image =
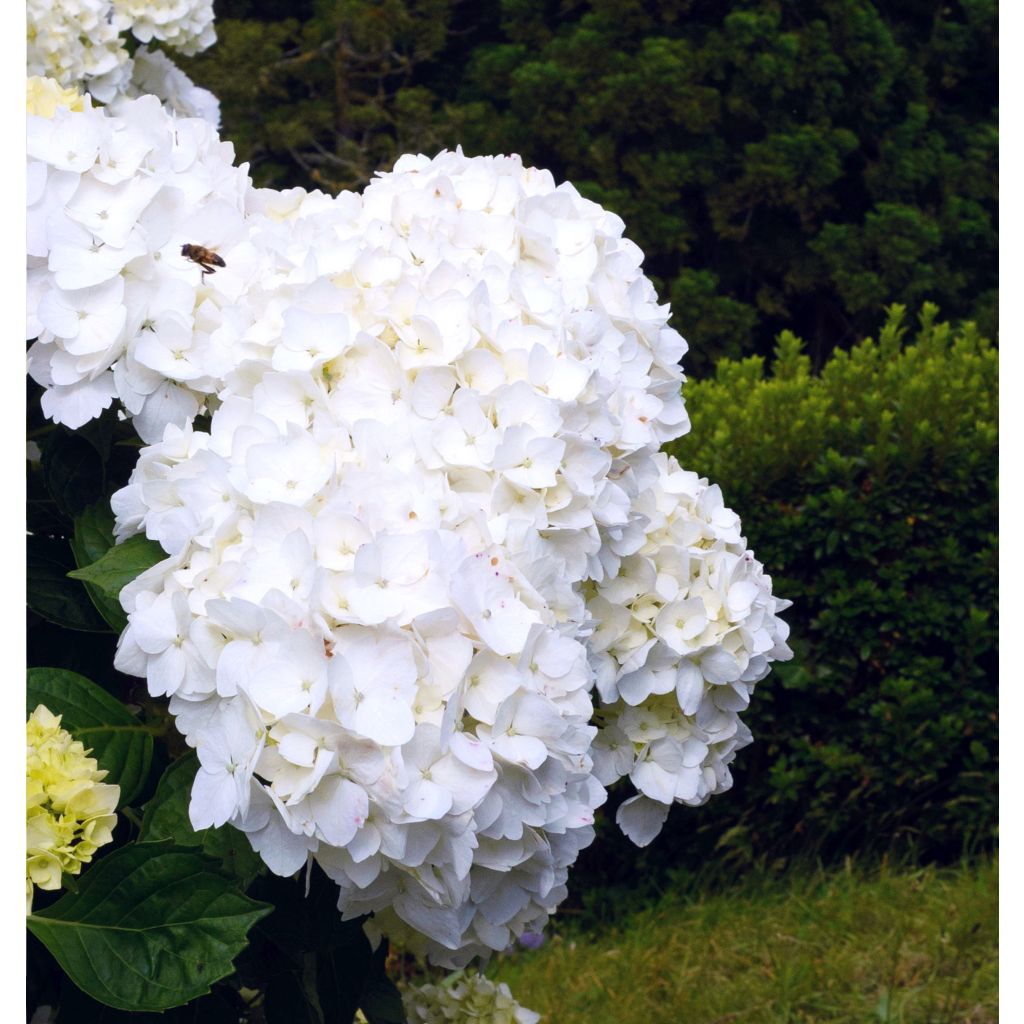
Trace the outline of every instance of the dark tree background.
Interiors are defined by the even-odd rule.
[[[835,346],[847,347],[876,328],[887,302],[936,302],[946,318],[975,320],[989,337],[997,331],[997,5],[995,0],[736,0],[217,0],[218,45],[186,66],[191,75],[222,98],[224,131],[261,185],[356,189],[405,150],[432,153],[461,143],[468,154],[518,152],[621,215],[646,254],[648,272],[673,306],[675,326],[692,342],[687,368],[705,377],[719,355],[769,354],[776,333],[788,327],[805,339],[816,367]]]

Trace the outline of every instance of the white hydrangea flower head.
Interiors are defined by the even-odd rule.
[[[478,972],[457,972],[438,984],[423,984],[407,987],[403,993],[403,1004],[410,1024],[537,1024],[541,1019],[540,1015],[521,1006],[514,998],[506,983],[495,983]]]
[[[29,353],[29,373],[46,388],[42,406],[47,416],[74,429],[97,416],[117,397],[145,440],[159,440],[168,421],[187,422],[214,390],[229,358],[215,340],[223,307],[243,292],[252,275],[254,255],[246,237],[245,203],[251,189],[246,166],[233,167],[233,146],[221,142],[206,119],[174,117],[152,96],[119,101],[111,108],[57,109],[52,117],[28,117],[28,334],[36,340]],[[238,255],[213,289],[197,266],[180,255],[183,243],[221,244],[225,252]]]
[[[457,967],[543,925],[564,894],[568,868],[593,836],[592,821],[607,782],[628,774],[662,820],[671,802],[699,802],[728,783],[725,767],[744,738],[736,701],[786,648],[767,579],[748,555],[718,492],[655,452],[687,427],[678,361],[686,345],[670,328],[618,219],[515,158],[475,158],[447,152],[436,158],[407,157],[357,198],[251,193],[246,224],[253,249],[303,253],[288,274],[270,259],[219,321],[226,350],[208,432],[171,422],[114,501],[120,537],[143,530],[171,556],[122,592],[129,619],[117,663],[165,695],[202,764],[191,803],[195,827],[229,822],[244,830],[273,871],[288,875],[313,857],[339,885],[344,915],[375,914],[370,925],[437,962]],[[628,718],[633,708],[665,724],[654,744]],[[175,347],[188,354],[188,324],[160,322]],[[635,825],[636,804],[619,819],[642,842],[654,827]],[[592,726],[594,686],[603,706]],[[599,738],[623,734],[621,750]],[[318,219],[295,216],[309,204]]]
[[[287,876],[315,859],[340,887],[339,906],[437,963],[458,967],[542,926],[566,893],[567,870],[587,843],[607,784],[629,774],[639,794],[620,811],[620,825],[638,842],[650,841],[673,802],[698,803],[729,785],[727,766],[748,735],[737,716],[771,659],[789,656],[777,601],[717,491],[656,452],[689,427],[680,391],[685,341],[672,329],[619,218],[515,157],[407,156],[358,196],[255,190],[206,121],[168,116],[152,97],[30,121],[30,328],[39,334],[29,359],[49,416],[78,426],[118,397],[148,445],[114,505],[120,539],[143,531],[169,554],[121,593],[129,619],[116,664],[164,695],[200,761],[190,809],[196,829],[229,822],[244,831],[272,871]],[[210,275],[180,255],[185,242],[215,249],[226,265]]]
[[[112,22],[111,0],[27,0],[27,75],[50,77],[66,88],[81,83],[100,101],[107,101],[123,90],[131,74],[131,62],[117,28]]]
[[[194,85],[163,53],[143,45],[132,58],[125,44],[128,31],[143,44],[159,43],[191,56],[211,46],[216,41],[212,0],[27,0],[27,75],[50,77],[64,87],[80,86],[99,102],[110,103],[123,96],[157,95],[171,112],[204,118],[215,125],[219,122],[219,104],[209,92]]]
[[[187,56],[192,56],[210,47],[215,41],[213,0],[113,0],[113,23],[118,31],[129,31],[144,45],[156,40],[172,47]]]

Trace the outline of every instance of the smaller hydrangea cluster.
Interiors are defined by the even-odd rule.
[[[438,985],[424,984],[408,987],[403,994],[403,1001],[409,1024],[537,1024],[541,1019],[539,1014],[523,1007],[514,999],[507,984],[494,982],[477,972],[455,972]]]
[[[62,873],[77,875],[99,847],[111,841],[116,819],[115,809],[120,795],[119,786],[102,782],[108,773],[98,769],[96,760],[89,757],[81,742],[73,739],[70,733],[60,727],[61,720],[40,703],[29,717],[26,728],[27,742],[26,774],[27,780],[27,858],[26,887],[27,911],[31,912],[34,887],[52,891],[60,887]]]
[[[108,103],[123,95],[138,95],[149,91],[179,110],[187,109],[192,116],[208,116],[217,124],[220,106],[210,93],[195,86],[178,68],[172,77],[163,66],[167,57],[157,58],[144,44],[159,43],[191,57],[215,43],[213,0],[27,0],[27,73],[31,76],[47,76],[66,87],[80,86],[99,102]],[[125,32],[143,44],[133,58],[126,47]]]
[[[210,47],[216,40],[213,0],[112,0],[112,23],[119,32],[129,32],[142,43],[147,44],[155,40],[173,48],[187,56],[192,56]]]
[[[96,416],[118,396],[144,439],[158,440],[168,420],[185,421],[199,411],[202,392],[214,389],[226,364],[210,337],[220,323],[220,305],[242,293],[247,285],[246,260],[235,260],[215,293],[205,288],[199,268],[181,256],[182,241],[211,245],[244,237],[244,201],[250,185],[245,166],[233,167],[234,152],[205,120],[176,118],[166,112],[154,96],[119,101],[114,108],[40,108],[44,116],[28,116],[27,168],[28,337],[37,339],[29,353],[29,373],[44,386],[43,411],[49,418],[75,429]],[[203,360],[195,336],[207,346]]]
[[[111,0],[27,0],[27,74],[52,78],[66,88],[85,82],[94,98],[102,102],[109,101],[125,89],[131,76],[131,60],[112,18]]]
[[[789,659],[788,627],[777,615],[792,603],[772,595],[770,581],[741,536],[740,518],[724,505],[720,488],[681,468],[674,458],[661,453],[653,457],[658,476],[633,505],[641,526],[606,554],[607,575],[589,586],[588,611],[598,625],[589,643],[601,705],[598,716],[602,726],[592,750],[596,777],[607,786],[628,775],[639,794],[620,805],[617,820],[625,832],[641,847],[656,837],[673,802],[696,806],[732,785],[728,766],[738,750],[752,741],[750,731],[738,716],[748,705],[755,684],[769,673],[771,661]]]

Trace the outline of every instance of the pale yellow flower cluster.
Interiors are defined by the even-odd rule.
[[[27,721],[27,876],[26,881],[27,911],[31,912],[34,885],[50,891],[60,888],[62,872],[78,875],[83,863],[89,863],[97,848],[111,841],[116,818],[114,811],[120,795],[119,786],[101,782],[108,772],[98,769],[96,760],[88,756],[83,744],[60,726],[61,719],[40,703]]]
[[[82,111],[84,106],[83,96],[72,88],[63,88],[54,79],[36,76],[27,78],[27,114],[51,119],[60,106],[73,111]]]
[[[452,974],[440,985],[424,984],[407,989],[403,995],[403,1003],[410,1024],[539,1024],[540,1015],[523,1007],[516,1001],[505,983],[495,983],[480,973],[459,971]]]

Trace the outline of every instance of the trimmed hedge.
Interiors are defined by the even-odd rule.
[[[907,846],[920,856],[946,858],[993,842],[996,827],[997,687],[997,352],[970,322],[958,328],[937,321],[937,308],[925,305],[913,340],[907,339],[903,307],[893,306],[878,338],[835,353],[817,376],[798,338],[782,333],[769,376],[760,357],[719,361],[715,378],[685,386],[693,430],[672,447],[682,464],[721,484],[727,503],[740,513],[749,543],[773,576],[775,593],[795,601],[787,613],[795,656],[760,683],[746,717],[756,741],[736,758],[734,790],[697,810],[674,808],[663,837],[641,853],[586,859],[582,873],[609,881],[623,869],[697,866],[702,860],[815,854],[828,857]]]

